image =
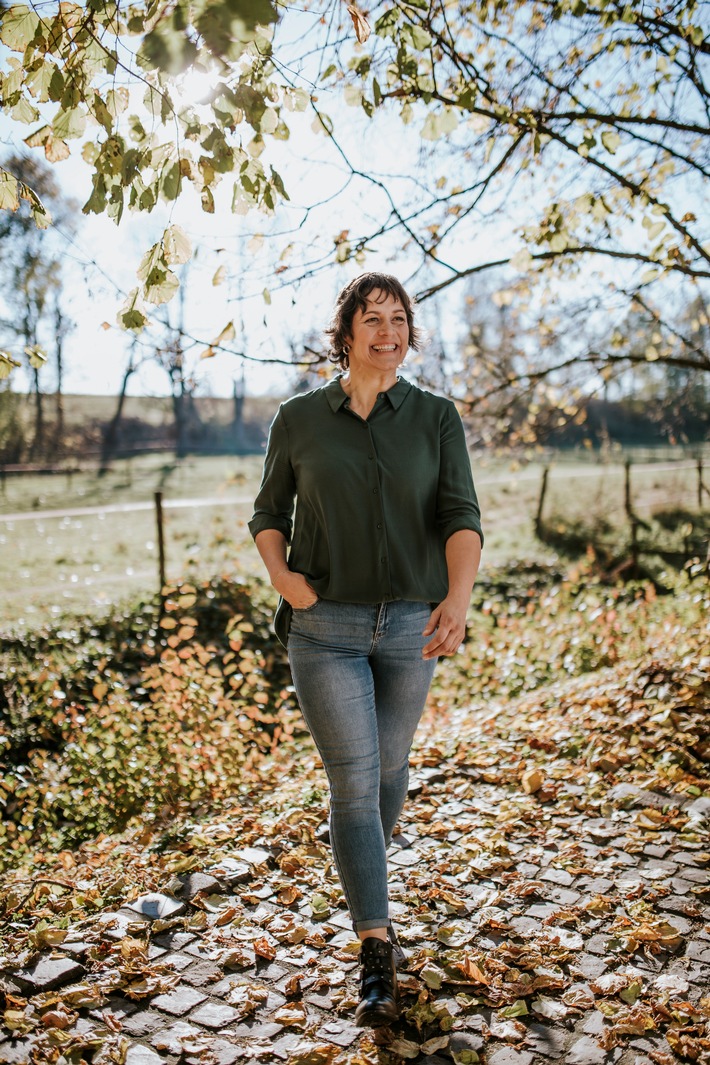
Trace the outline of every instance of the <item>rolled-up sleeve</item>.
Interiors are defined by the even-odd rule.
[[[282,410],[279,409],[270,429],[261,484],[254,506],[254,515],[247,525],[253,538],[264,529],[275,529],[282,533],[289,544],[292,534],[292,519],[296,489],[295,479],[289,456],[289,444],[288,433]]]
[[[481,523],[480,509],[474,485],[462,421],[453,403],[449,401],[441,425],[440,448],[440,464],[437,497],[437,521],[444,541],[460,529],[470,529],[478,533],[483,546],[484,538]]]

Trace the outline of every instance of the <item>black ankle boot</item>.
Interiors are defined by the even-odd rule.
[[[394,960],[396,969],[408,969],[409,958],[402,948],[393,925],[390,922],[387,927],[387,933],[389,941],[392,946]]]
[[[362,941],[360,958],[361,964],[361,998],[355,1013],[355,1024],[360,1027],[377,1027],[394,1023],[399,1019],[399,1014],[396,971],[391,943],[370,935]]]

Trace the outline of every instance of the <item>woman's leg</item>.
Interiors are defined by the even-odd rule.
[[[387,874],[385,839],[380,812],[380,766],[379,733],[375,702],[375,686],[369,656],[376,646],[384,615],[384,607],[318,601],[313,608],[294,612],[289,635],[288,650],[293,679],[303,716],[321,755],[330,785],[330,838],[335,862],[355,931],[382,930],[388,923]]]
[[[427,640],[421,635],[430,615],[429,604],[404,601],[387,603],[383,632],[370,659],[374,682],[380,759],[380,813],[386,847],[390,841],[406,798],[409,779],[409,754],[413,739],[424,709],[437,660],[424,660],[420,655]]]

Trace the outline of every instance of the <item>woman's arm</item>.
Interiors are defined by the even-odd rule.
[[[423,636],[433,636],[423,649],[422,656],[426,659],[455,654],[463,641],[466,629],[466,618],[472,590],[481,560],[481,538],[477,532],[469,529],[462,529],[453,533],[446,541],[445,548],[449,588],[447,596],[433,611],[427,625],[423,631]]]
[[[264,529],[255,535],[255,543],[268,572],[272,586],[293,608],[302,609],[313,605],[318,599],[317,593],[310,586],[303,575],[290,570],[287,563],[287,542],[285,536],[277,529]]]

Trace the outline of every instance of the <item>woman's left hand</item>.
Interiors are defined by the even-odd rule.
[[[464,603],[446,597],[433,611],[423,633],[425,637],[434,634],[424,647],[422,653],[424,660],[442,656],[450,656],[456,653],[464,640],[466,631],[466,618],[468,602]]]

